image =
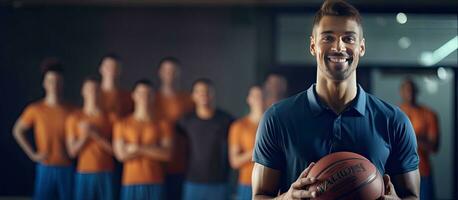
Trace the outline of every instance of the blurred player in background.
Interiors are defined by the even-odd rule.
[[[102,109],[106,112],[115,114],[117,120],[119,120],[131,113],[133,110],[133,104],[130,92],[125,90],[121,89],[120,85],[120,81],[122,62],[120,57],[115,54],[111,53],[102,57],[99,67],[99,72],[101,76],[101,103]],[[115,168],[113,176],[114,184],[115,198],[118,199],[121,186],[122,166],[121,162],[115,161]]]
[[[250,88],[248,96],[246,100],[250,109],[249,114],[238,120],[231,125],[229,133],[229,160],[232,168],[239,169],[239,174],[237,196],[239,200],[249,200],[252,198],[251,177],[253,166],[252,158],[257,128],[264,111],[264,106],[262,88],[258,86],[254,86]]]
[[[100,82],[92,76],[84,80],[81,91],[83,99],[83,107],[69,116],[66,122],[67,147],[70,157],[78,157],[77,164],[77,168],[75,190],[75,200],[110,200],[114,198],[113,181],[113,174],[114,167],[111,141],[112,131],[112,122],[109,115],[100,107]]]
[[[131,97],[130,92],[127,91],[120,88],[121,62],[120,57],[115,54],[107,54],[102,58],[99,69],[99,72],[101,76],[101,105],[104,110],[111,113],[115,113],[119,119],[129,114],[133,111],[133,105]]]
[[[121,200],[126,200],[159,199],[163,198],[163,186],[165,175],[164,162],[168,162],[171,157],[171,153],[173,137],[172,129],[169,123],[162,120],[155,119],[152,111],[153,93],[153,87],[150,81],[144,80],[140,80],[135,84],[132,96],[134,103],[134,110],[133,114],[116,123],[114,130],[114,151],[117,159],[124,163],[123,170],[121,196]]]
[[[431,163],[429,158],[430,154],[438,152],[439,146],[439,129],[438,118],[435,112],[423,105],[418,104],[417,99],[418,93],[418,89],[413,80],[408,78],[403,81],[400,92],[402,100],[400,107],[408,116],[414,128],[418,145],[418,152],[420,160],[419,168],[421,177],[420,190],[420,200],[431,200],[435,199],[434,186]]]
[[[42,85],[45,92],[45,97],[39,101],[29,104],[16,122],[13,129],[14,137],[20,146],[31,160],[37,163],[36,170],[34,194],[34,199],[43,200],[55,199],[66,200],[73,199],[73,174],[74,172],[71,161],[67,153],[65,146],[65,120],[74,108],[63,101],[63,82],[62,65],[57,59],[47,59],[42,63],[43,77]],[[32,127],[35,137],[35,144],[37,149],[35,151],[25,135]]]
[[[265,107],[267,108],[274,104],[275,103],[287,97],[287,82],[286,78],[282,75],[277,73],[270,73],[267,77],[264,84],[264,89]]]
[[[165,119],[170,122],[171,122],[174,127],[176,123],[185,113],[192,111],[193,107],[193,103],[189,93],[180,90],[179,86],[179,82],[181,62],[177,58],[171,57],[165,57],[159,62],[158,69],[158,75],[160,83],[160,87],[155,96],[155,104],[154,108],[158,116]],[[182,186],[186,170],[187,156],[187,143],[186,139],[182,133],[178,133],[174,129],[174,148],[172,151],[172,157],[166,168],[167,172],[165,186],[165,199],[179,200],[182,196]]]
[[[214,103],[215,93],[215,89],[212,81],[208,79],[198,79],[193,83],[192,90],[192,98],[196,107],[194,112],[189,113],[179,120],[178,124],[178,128],[185,133],[189,140],[189,162],[183,196],[185,200],[193,200],[198,199],[200,200],[227,199],[229,195],[228,188],[228,179],[230,167],[229,166],[227,144],[229,127],[233,119],[229,114],[217,108]]]

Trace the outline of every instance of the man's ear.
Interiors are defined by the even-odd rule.
[[[311,36],[310,37],[310,44],[309,49],[312,56],[315,56],[316,54],[315,43],[313,35]]]
[[[365,55],[365,40],[364,37],[361,41],[360,48],[360,55],[361,57]]]

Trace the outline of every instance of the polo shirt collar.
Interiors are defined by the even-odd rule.
[[[309,107],[311,111],[314,116],[318,115],[323,112],[326,108],[320,100],[318,99],[316,91],[316,84],[313,84],[307,91],[307,96],[309,104]],[[367,97],[366,93],[360,85],[358,83],[357,91],[357,95],[350,106],[349,109],[353,109],[357,111],[360,115],[364,116],[365,114],[366,103]]]

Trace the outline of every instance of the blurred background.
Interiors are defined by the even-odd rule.
[[[87,74],[97,74],[100,58],[107,53],[115,52],[123,58],[122,85],[128,89],[139,78],[157,79],[157,64],[163,56],[174,56],[182,60],[182,87],[188,89],[195,78],[206,77],[215,80],[217,104],[238,118],[247,113],[245,98],[250,85],[263,82],[267,73],[276,72],[287,77],[290,95],[305,89],[315,82],[316,62],[309,52],[309,40],[314,12],[321,6],[322,0],[95,0],[26,0],[10,1],[0,0],[0,90],[2,95],[0,117],[0,197],[29,197],[33,190],[34,165],[20,149],[12,137],[11,128],[26,104],[43,97],[39,64],[44,57],[53,56],[60,58],[65,66],[65,96],[76,105],[81,103],[79,90],[82,80]],[[458,0],[375,0],[371,1],[353,0],[349,2],[355,5],[363,15],[363,24],[366,41],[366,56],[362,58],[358,71],[358,82],[369,92],[393,104],[400,104],[399,88],[403,79],[409,75],[419,87],[419,102],[432,108],[438,115],[441,134],[440,149],[432,158],[437,199],[458,199],[458,172],[454,172],[458,166],[457,85],[458,63]]]

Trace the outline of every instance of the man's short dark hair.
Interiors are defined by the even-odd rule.
[[[154,89],[154,85],[153,84],[149,79],[144,78],[139,80],[137,80],[134,84],[133,89],[134,91],[136,87],[140,85],[145,85],[151,88],[152,89]]]
[[[203,84],[204,84],[210,88],[213,88],[214,90],[214,83],[211,79],[205,78],[198,78],[200,79],[196,79],[192,84],[192,91],[194,91],[195,86],[200,83]]]
[[[418,88],[416,84],[411,77],[408,77],[403,80],[405,81],[403,81],[401,86],[403,86],[407,84],[411,85],[412,89],[413,95],[417,95],[418,93]]]
[[[266,81],[269,77],[273,76],[276,76],[286,80],[286,76],[283,74],[279,72],[273,71],[275,72],[268,72],[270,73],[266,74],[265,79]]]
[[[313,27],[314,27],[320,23],[321,19],[325,16],[337,16],[348,17],[355,20],[360,27],[362,34],[362,21],[361,16],[358,10],[352,5],[342,0],[325,0],[320,9],[316,12],[313,23]]]
[[[169,62],[177,66],[181,66],[181,62],[178,58],[171,56],[166,56],[168,57],[164,57],[159,61],[158,66],[159,69],[165,62]]]
[[[252,84],[249,88],[251,89],[252,88],[257,87],[262,89],[262,85],[257,83],[256,84]]]
[[[259,88],[262,92],[263,90],[263,86],[260,84],[254,84],[250,85],[250,87],[248,89],[247,94],[249,94],[252,89],[255,88]]]
[[[40,65],[41,71],[43,76],[48,72],[54,72],[62,75],[63,73],[63,65],[60,61],[60,60],[54,57],[50,57],[43,59],[43,60]]]
[[[100,63],[99,64],[100,66],[104,59],[105,59],[109,58],[115,60],[118,64],[122,63],[122,59],[121,58],[118,54],[114,53],[108,53],[103,56],[102,57],[100,60]]]
[[[83,81],[83,83],[87,82],[91,81],[89,82],[94,82],[100,84],[100,80],[99,76],[93,75],[88,75],[90,76],[86,76]]]

